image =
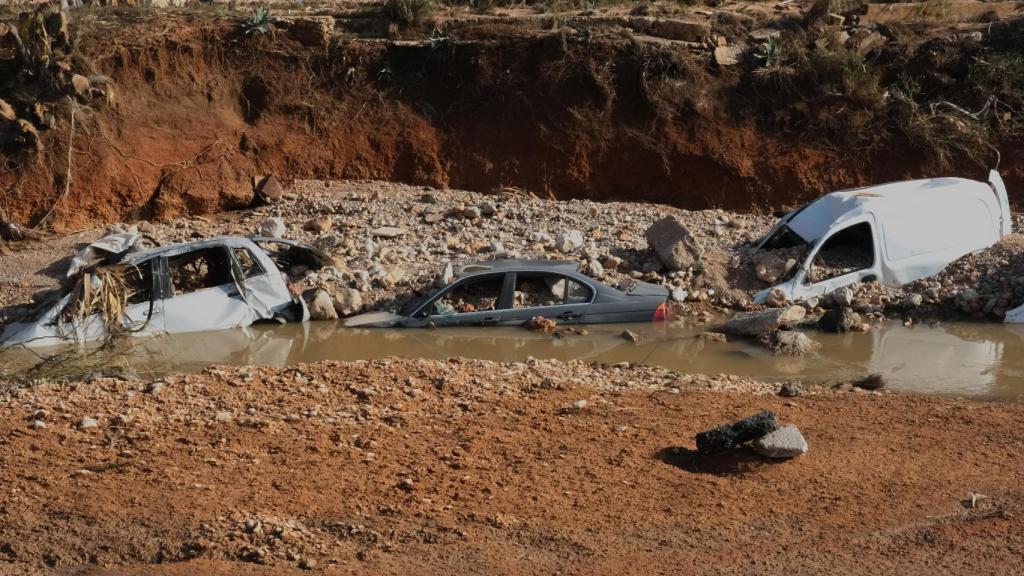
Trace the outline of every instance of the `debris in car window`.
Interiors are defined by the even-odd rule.
[[[451,281],[436,282],[439,291],[428,297],[415,300],[395,314],[378,312],[356,316],[345,320],[345,326],[402,327],[427,327],[485,325],[525,326],[550,332],[556,325],[597,323],[659,321],[668,320],[667,306],[668,292],[666,288],[631,279],[627,291],[610,287],[580,272],[579,263],[547,260],[521,260],[507,259],[467,265],[455,272]]]

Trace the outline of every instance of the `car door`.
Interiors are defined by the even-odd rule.
[[[172,295],[164,300],[164,329],[170,333],[176,333],[223,329],[249,325],[254,320],[252,310],[243,298],[233,277],[231,256],[226,246],[213,246],[166,257]]]
[[[579,323],[593,299],[594,291],[592,287],[578,280],[565,275],[545,272],[515,272],[513,280],[512,306],[503,314],[502,325],[519,325],[538,315],[554,320],[560,324],[575,324]]]
[[[510,294],[509,275],[502,273],[469,276],[457,281],[437,295],[418,312],[413,320],[418,324],[440,327],[451,326],[473,326],[496,325],[501,323],[503,315],[507,310]]]

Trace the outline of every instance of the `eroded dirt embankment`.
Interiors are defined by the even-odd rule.
[[[307,46],[286,34],[240,35],[239,19],[202,14],[125,17],[101,12],[71,23],[76,35],[75,67],[113,79],[113,89],[106,101],[77,104],[70,185],[65,196],[70,105],[62,99],[54,104],[55,127],[41,132],[43,153],[9,152],[0,179],[4,208],[11,220],[32,226],[53,210],[49,220],[58,230],[134,217],[156,218],[247,206],[252,199],[252,177],[272,173],[281,178],[371,178],[486,191],[513,185],[545,196],[658,201],[689,208],[720,207],[744,210],[788,204],[838,187],[944,172],[981,177],[981,165],[954,153],[947,167],[907,130],[892,130],[892,104],[853,94],[837,95],[831,84],[809,90],[801,76],[763,83],[754,58],[735,67],[717,67],[707,52],[693,53],[688,44],[595,28],[584,37],[565,25],[544,31],[519,29],[515,23],[465,26],[428,40],[392,41],[369,34],[333,31],[325,46]],[[889,45],[887,74],[905,70],[927,87],[936,66],[958,67],[981,47],[950,46]],[[1011,138],[1001,144],[1011,192],[1021,189],[1020,142]],[[747,22],[721,31],[742,39],[757,23]],[[7,96],[24,109],[32,104],[15,86]],[[938,50],[945,56],[939,64],[927,59]],[[814,37],[808,33],[798,39],[808,45]],[[953,77],[953,92],[965,79]]]

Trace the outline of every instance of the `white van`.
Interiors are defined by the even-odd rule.
[[[874,281],[896,287],[936,274],[961,256],[989,247],[1011,232],[1011,218],[1006,188],[998,172],[992,170],[987,183],[959,178],[936,178],[892,183],[831,193],[785,215],[758,245],[765,250],[804,248],[802,262],[793,268],[784,281],[755,295],[755,302],[764,303],[771,291],[778,288],[788,300],[799,301],[826,294],[855,282]]]

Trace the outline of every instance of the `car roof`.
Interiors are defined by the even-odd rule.
[[[974,202],[978,200],[996,202],[997,198],[989,186],[982,182],[962,178],[946,177],[897,182],[833,192],[825,195],[796,211],[786,221],[787,226],[807,242],[813,242],[820,238],[836,225],[868,213],[874,213],[884,219],[888,213],[904,212],[909,206],[926,218],[928,209],[954,210],[963,202]]]
[[[483,261],[464,265],[454,272],[457,278],[463,278],[478,275],[499,272],[550,272],[573,273],[578,272],[580,266],[578,261],[552,260],[510,259],[502,259],[503,260]]]
[[[130,253],[124,257],[123,262],[137,264],[159,255],[175,255],[217,246],[223,246],[235,248],[240,247],[250,247],[254,244],[248,238],[236,236],[221,236],[208,239],[182,243],[175,243]]]

